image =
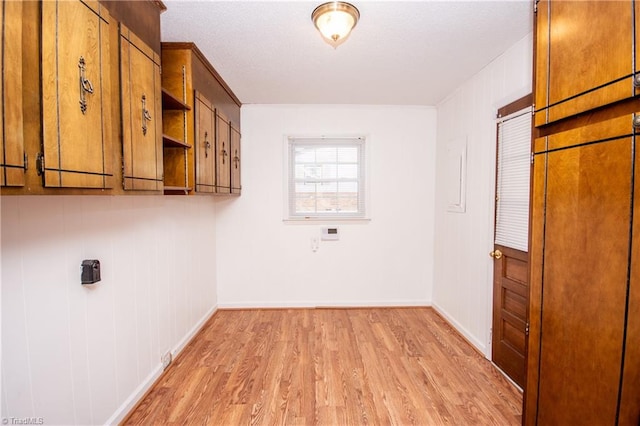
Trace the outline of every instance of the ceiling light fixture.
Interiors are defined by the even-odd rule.
[[[341,1],[332,1],[319,5],[313,12],[311,17],[314,24],[327,42],[335,48],[346,40],[351,31],[356,25],[360,17],[359,11],[356,7],[349,3]]]

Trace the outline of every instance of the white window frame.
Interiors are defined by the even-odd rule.
[[[284,136],[284,193],[283,220],[294,222],[308,222],[343,221],[347,222],[358,221],[369,221],[369,202],[368,170],[369,158],[369,144],[365,136],[323,136],[319,137],[297,136]],[[359,145],[359,151],[359,175],[357,179],[358,184],[359,212],[352,212],[302,213],[298,214],[294,211],[295,171],[295,158],[292,154],[295,145],[301,146],[320,145],[332,146],[341,145]]]

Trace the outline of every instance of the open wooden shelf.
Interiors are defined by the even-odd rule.
[[[162,135],[163,142],[165,147],[186,148],[191,148],[191,145],[187,144],[180,140],[172,137],[165,134]]]
[[[163,109],[168,110],[191,110],[191,107],[177,98],[169,92],[166,89],[162,88],[162,103]]]
[[[165,195],[187,195],[193,189],[190,187],[168,186],[164,186],[164,191]]]

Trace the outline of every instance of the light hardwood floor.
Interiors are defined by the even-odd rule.
[[[431,308],[376,308],[367,309],[220,310],[214,315],[126,420],[125,424],[296,425],[363,425],[368,424],[463,425],[472,424],[521,425],[522,395]]]

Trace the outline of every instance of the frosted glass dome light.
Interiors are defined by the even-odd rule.
[[[339,1],[333,1],[322,4],[315,9],[312,14],[312,20],[317,29],[319,30],[325,40],[335,48],[345,40],[356,25],[360,16],[358,9],[350,3]]]

